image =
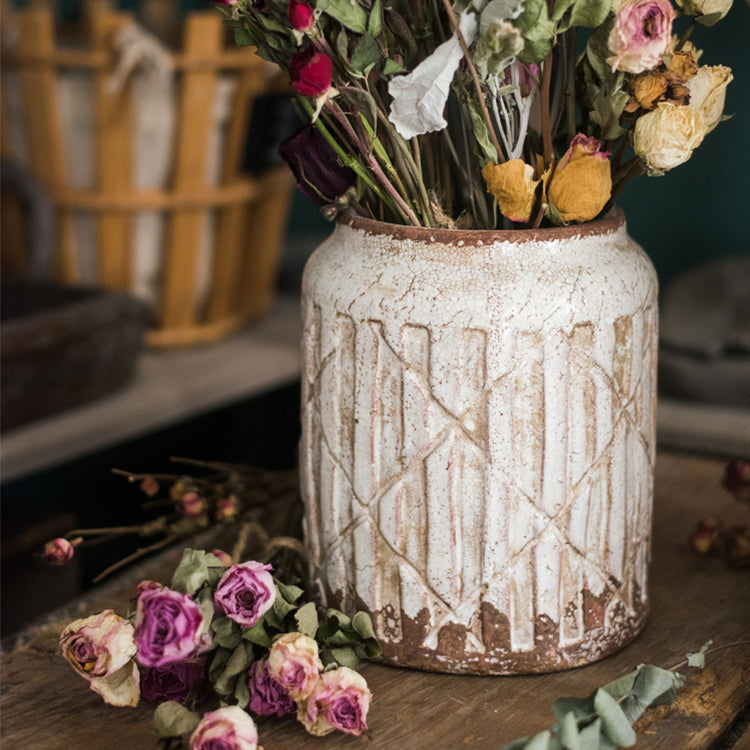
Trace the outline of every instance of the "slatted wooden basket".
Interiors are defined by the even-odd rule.
[[[32,7],[14,14],[15,42],[3,55],[3,72],[16,76],[28,164],[54,202],[56,223],[55,274],[64,282],[81,283],[91,262],[84,260],[76,223],[82,215],[95,227],[93,245],[95,284],[124,291],[134,291],[135,222],[144,214],[161,216],[160,242],[151,261],[155,269],[153,297],[155,323],[146,339],[155,346],[181,346],[216,340],[267,309],[273,298],[279,253],[287,223],[293,180],[285,166],[276,166],[252,177],[241,172],[253,100],[275,86],[272,69],[252,52],[225,42],[225,29],[220,14],[212,9],[187,15],[181,51],[170,54],[174,72],[174,144],[169,179],[159,188],[138,189],[133,178],[135,101],[131,79],[116,92],[110,85],[117,61],[112,41],[120,30],[134,21],[130,14],[100,8],[89,15],[86,47],[69,48],[56,43],[53,13],[46,7]],[[72,185],[59,106],[59,76],[74,69],[91,78],[94,187]],[[208,180],[210,142],[215,143],[213,108],[218,87],[229,76],[234,82],[230,111],[223,133],[216,180]],[[2,157],[16,159],[17,151],[6,126],[7,94],[3,96]],[[209,254],[200,243],[209,234]]]

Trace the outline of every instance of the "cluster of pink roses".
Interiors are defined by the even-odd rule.
[[[219,619],[234,623],[240,643],[242,634],[261,626],[264,615],[270,614],[279,594],[269,565],[253,561],[224,566],[221,553],[208,555],[185,550],[186,565],[176,571],[171,588],[153,581],[143,581],[137,588],[136,607],[132,622],[110,610],[70,623],[59,637],[63,654],[76,671],[89,681],[90,687],[113,706],[135,706],[141,698],[162,704],[166,702],[191,703],[208,697],[212,659],[220,649],[211,625]],[[371,695],[364,678],[355,671],[342,666],[323,668],[316,639],[293,629],[270,640],[266,655],[252,661],[245,673],[249,711],[259,715],[296,713],[300,722],[313,734],[320,736],[336,730],[358,735],[367,729],[366,721]],[[259,738],[252,718],[241,706],[227,706],[205,714],[190,735],[190,750],[210,750],[219,746],[228,750],[255,750]],[[217,572],[211,584],[211,574],[211,567]],[[175,589],[184,586],[191,594]]]

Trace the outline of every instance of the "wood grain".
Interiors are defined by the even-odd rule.
[[[750,609],[747,591],[750,571],[726,568],[720,560],[694,557],[685,541],[697,519],[711,515],[739,524],[748,513],[721,490],[718,483],[723,461],[660,453],[657,463],[654,545],[650,592],[652,609],[645,632],[621,653],[586,668],[546,675],[515,677],[478,677],[431,674],[368,664],[363,668],[374,695],[367,733],[358,738],[336,734],[323,739],[312,738],[292,719],[259,720],[261,742],[267,750],[349,748],[426,750],[435,747],[491,750],[516,737],[535,733],[554,724],[551,705],[558,696],[583,694],[645,662],[670,667],[711,638],[716,646],[750,640]],[[132,750],[152,750],[150,706],[119,710],[104,705],[57,653],[56,637],[68,620],[111,606],[124,614],[133,584],[144,577],[167,576],[179,551],[173,551],[86,596],[68,611],[55,613],[37,630],[27,632],[25,643],[3,654],[2,726],[0,736],[4,750],[36,749],[101,748],[114,741]],[[750,700],[750,644],[710,653],[706,670],[682,669],[689,680],[673,706],[652,710],[640,720],[637,749],[702,750],[714,747]],[[734,746],[739,749],[750,746],[746,732]]]

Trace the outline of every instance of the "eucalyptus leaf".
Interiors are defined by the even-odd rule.
[[[331,648],[331,654],[333,657],[340,665],[355,669],[358,667],[359,661],[353,649],[349,647],[344,647],[340,648]]]
[[[556,700],[553,706],[553,711],[556,718],[561,721],[568,713],[573,713],[577,720],[594,715],[593,693],[589,696],[585,697],[563,697]]]
[[[635,681],[643,666],[641,664],[637,669],[619,678],[608,683],[602,687],[610,696],[616,700],[620,700],[632,692]],[[593,693],[591,697],[593,698]]]
[[[636,738],[635,733],[632,727],[619,704],[615,700],[606,690],[598,689],[594,697],[594,705],[597,713],[601,719],[603,734],[617,746],[630,747],[635,744]]]
[[[297,610],[294,616],[298,631],[314,639],[318,630],[319,623],[316,606],[314,602],[309,602]]]
[[[524,750],[527,746],[530,739],[529,737],[523,737],[501,746],[498,750]]]
[[[200,716],[183,705],[174,701],[167,701],[158,705],[154,712],[154,729],[157,736],[163,738],[180,736],[186,734],[192,733],[200,721]]]
[[[601,750],[601,719],[597,718],[595,721],[581,729],[579,733],[579,740],[580,750]]]
[[[698,652],[687,653],[686,658],[688,666],[703,669],[705,666],[705,654],[709,647],[714,643],[710,640],[702,645]]]
[[[562,746],[567,750],[581,750],[581,743],[578,725],[578,719],[574,711],[569,711],[562,719],[560,727],[560,738]]]
[[[525,747],[528,750],[550,750],[551,733],[548,729],[532,737],[532,738]]]

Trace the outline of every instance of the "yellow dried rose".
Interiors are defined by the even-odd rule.
[[[651,110],[655,108],[657,104],[666,94],[669,84],[669,80],[665,72],[655,70],[644,73],[635,76],[629,83],[633,103],[637,106],[627,106],[628,111],[636,111],[639,107],[647,110]]]
[[[567,151],[555,168],[549,181],[547,191],[548,200],[564,223],[589,221],[595,218],[602,210],[610,198],[612,187],[611,170],[607,152],[601,151],[600,143],[594,138],[579,133],[572,141]]]
[[[698,70],[697,62],[691,50],[682,50],[670,54],[665,60],[667,74],[671,83],[684,83],[694,77]]]
[[[687,161],[696,147],[701,143],[707,131],[703,115],[690,107],[663,102],[652,111],[643,115],[636,121],[633,146],[635,153],[646,165],[650,173],[657,174],[667,171]]]
[[[534,178],[534,171],[532,167],[520,159],[513,159],[501,164],[489,163],[482,169],[482,174],[487,185],[488,191],[494,196],[503,215],[515,222],[529,222],[535,203],[536,191],[540,181]]]
[[[703,66],[699,68],[696,75],[686,84],[690,94],[689,108],[702,114],[708,133],[714,129],[721,119],[724,108],[726,88],[733,79],[731,69],[725,66]]]

